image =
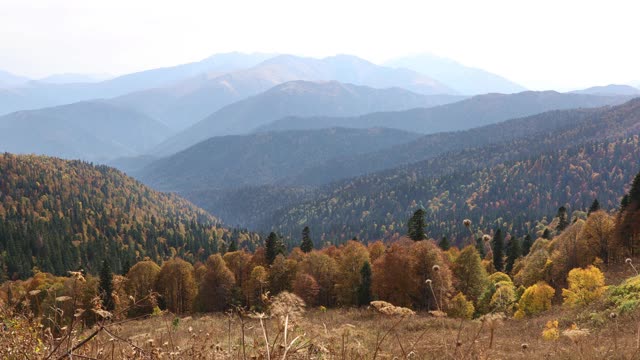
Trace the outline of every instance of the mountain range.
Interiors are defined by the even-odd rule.
[[[422,107],[429,107],[459,101],[465,97],[450,95],[421,95],[398,87],[379,89],[331,81],[326,82],[290,81],[272,88],[259,94],[226,106],[162,143],[154,153],[158,155],[172,154],[211,137],[234,134],[244,134],[277,120],[291,115],[304,116],[324,115],[339,116],[351,116],[379,111],[400,110]]]
[[[385,62],[384,65],[392,67],[400,67],[410,69],[420,73],[426,74],[443,83],[448,84],[459,93],[467,95],[474,95],[490,93],[498,93],[509,94],[528,90],[520,85],[500,76],[481,69],[464,66],[455,61],[430,54],[417,54],[419,55],[407,56],[398,58]]]
[[[170,134],[170,130],[163,124],[141,113],[100,101],[87,101],[57,107],[34,110],[21,111],[0,117],[0,151],[22,154],[41,154],[71,159],[102,160],[124,156],[131,156],[145,152],[163,140]]]
[[[288,117],[271,123],[260,128],[260,131],[269,131],[295,129],[314,129],[340,126],[354,128],[381,127],[393,128],[426,134],[449,131],[463,130],[490,124],[514,118],[526,116],[551,110],[596,107],[606,105],[619,104],[629,99],[633,96],[603,96],[583,94],[560,93],[553,91],[536,92],[528,91],[522,93],[512,94],[492,94],[480,95],[454,103],[428,108],[420,108],[403,111],[373,113],[354,117]]]

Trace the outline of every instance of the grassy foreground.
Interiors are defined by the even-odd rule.
[[[563,320],[566,312],[556,311],[534,319],[520,320],[460,320],[434,317],[424,312],[405,318],[382,315],[366,309],[314,310],[303,313],[291,313],[289,318],[261,318],[255,315],[217,314],[178,318],[170,314],[113,324],[73,352],[76,359],[283,359],[522,359],[640,359],[638,348],[638,322],[631,317],[611,319],[601,326],[572,334],[562,331],[572,326],[572,322]],[[4,331],[0,337],[2,358],[45,358],[51,349],[40,348],[40,353],[29,353],[29,340]],[[549,340],[543,339],[542,333],[548,321],[558,320],[558,338]],[[76,344],[86,338],[95,329],[87,329],[76,334]],[[24,346],[24,353],[18,353],[18,346]],[[270,347],[265,346],[265,337],[269,340]],[[12,356],[6,349],[14,347]]]

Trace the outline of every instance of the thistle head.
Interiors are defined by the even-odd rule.
[[[524,351],[528,349],[529,345],[526,343],[522,343],[521,345],[521,349]]]
[[[632,259],[630,258],[626,258],[625,261],[625,263],[630,265],[631,263],[632,265]]]
[[[437,265],[433,265],[432,270],[437,273],[438,272],[440,271],[440,266],[436,264]]]
[[[427,279],[425,282],[425,284],[430,285],[432,284],[432,280],[431,279]]]
[[[484,242],[487,242],[491,240],[491,236],[487,234],[484,234],[482,238]]]
[[[471,221],[470,219],[464,219],[463,221],[463,225],[468,228],[470,227],[472,222]]]

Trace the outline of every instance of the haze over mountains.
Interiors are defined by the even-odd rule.
[[[454,102],[465,98],[452,95],[421,95],[399,88],[386,88],[378,89],[331,81],[327,82],[291,81],[274,87],[264,92],[224,107],[182,132],[174,136],[159,146],[156,153],[161,155],[175,153],[210,137],[234,134],[242,134],[250,132],[273,121],[292,115],[303,116],[325,115],[338,116],[351,116],[379,111],[400,110],[422,107],[429,107]]]
[[[459,102],[430,108],[415,109],[397,112],[384,112],[368,114],[356,117],[320,117],[306,118],[294,117],[284,118],[262,127],[260,131],[267,131],[293,129],[313,129],[333,127],[338,126],[356,128],[377,127],[387,127],[428,134],[437,132],[461,130],[490,124],[513,118],[526,116],[551,110],[575,108],[584,108],[615,104],[619,104],[631,98],[631,96],[605,96],[559,93],[554,91],[536,92],[528,91],[515,94],[489,94],[476,96]]]
[[[498,75],[490,73],[484,70],[475,68],[467,67],[452,60],[429,54],[421,54],[417,55],[409,56],[394,59],[386,62],[386,66],[407,68],[422,73],[429,74],[435,79],[445,84],[451,84],[456,91],[462,94],[471,95],[490,93],[502,93],[506,94],[526,91],[524,87]]]
[[[115,157],[136,155],[149,149],[171,133],[165,125],[143,114],[100,101],[87,101],[45,109],[21,111],[0,117],[0,151],[20,154],[27,153],[43,154],[71,159],[81,159],[104,160]]]

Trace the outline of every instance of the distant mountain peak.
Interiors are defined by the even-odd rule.
[[[572,92],[573,93],[581,94],[602,95],[612,96],[615,95],[640,95],[640,89],[638,89],[629,85],[619,84],[610,84],[603,86],[596,86],[581,90],[577,90]]]

